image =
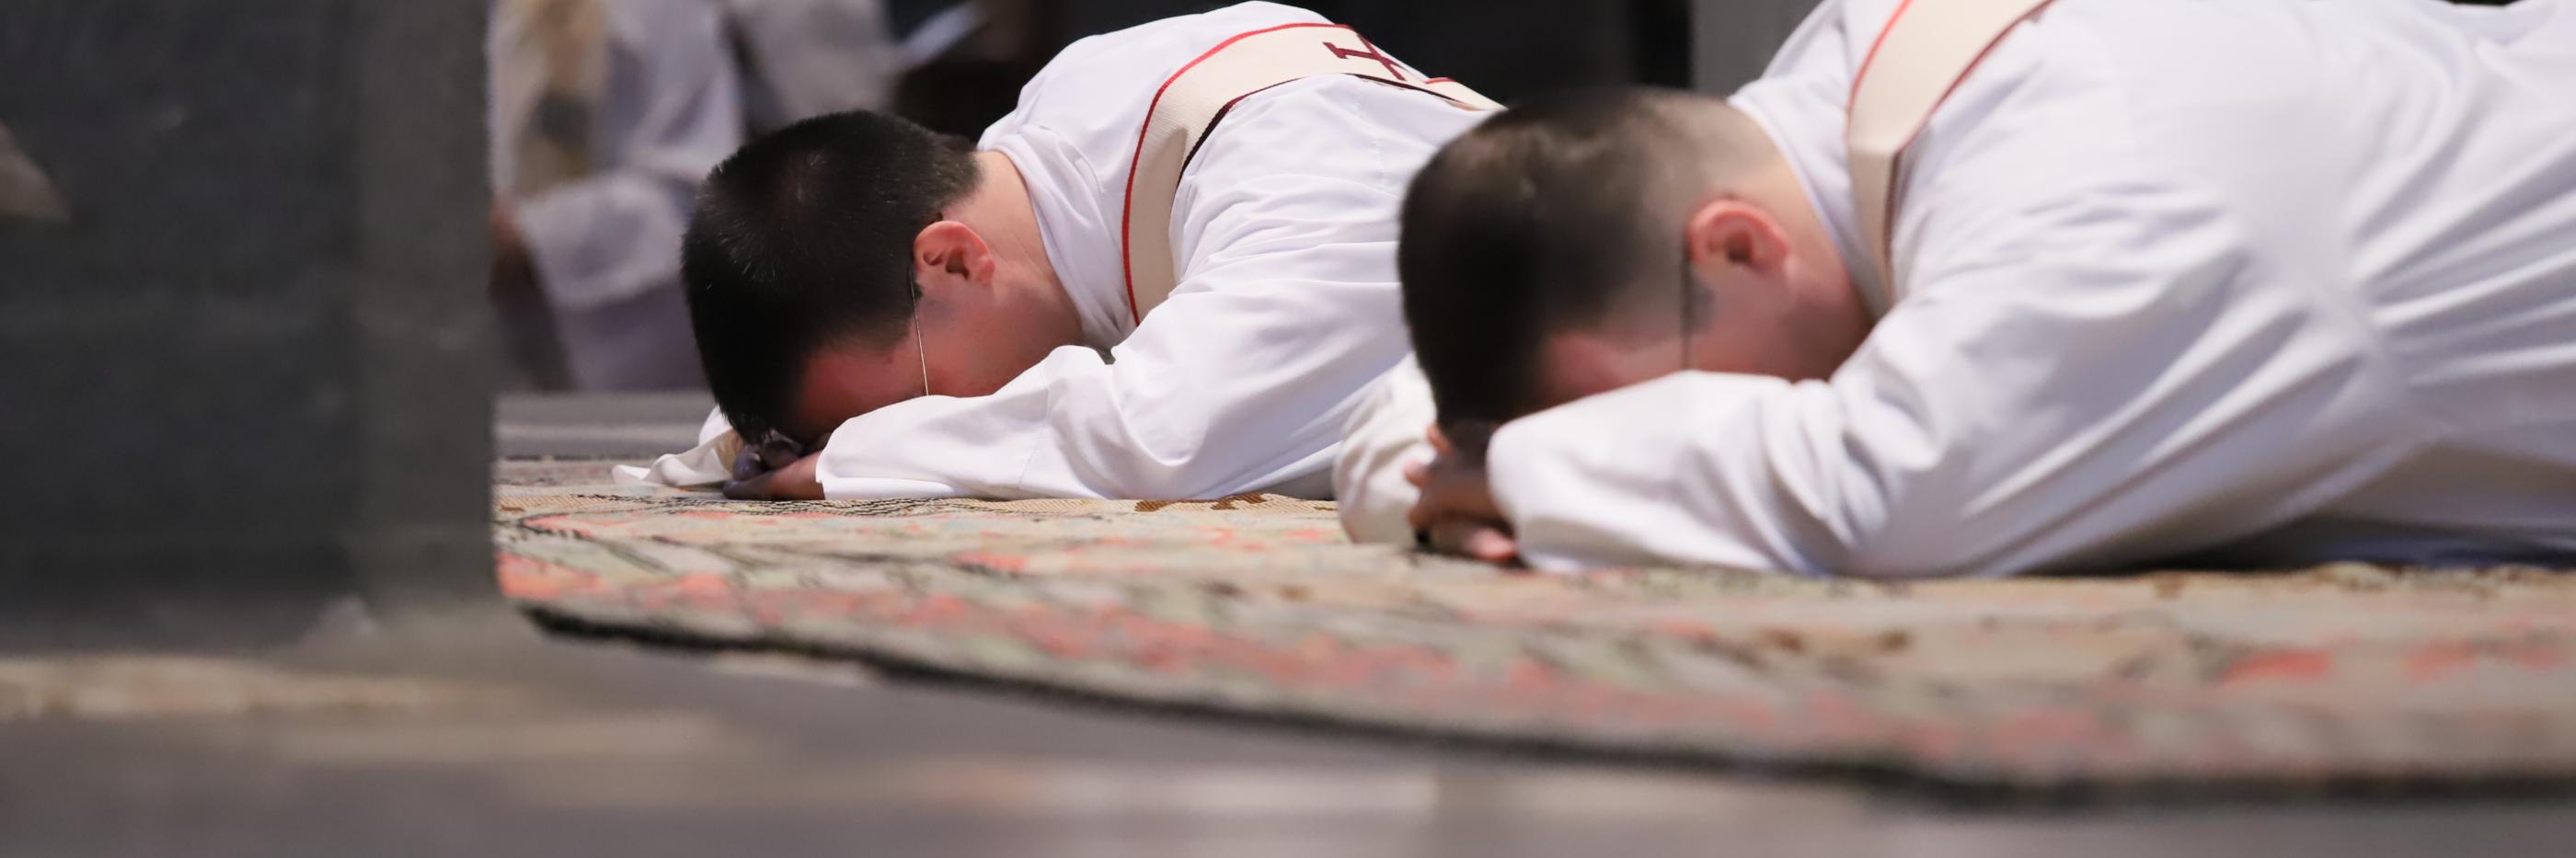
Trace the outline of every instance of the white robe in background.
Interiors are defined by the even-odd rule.
[[[591,174],[511,202],[515,220],[529,248],[571,386],[585,390],[661,389],[702,386],[679,274],[679,250],[694,193],[709,171],[744,142],[746,128],[772,127],[819,113],[884,106],[901,63],[878,0],[595,0],[604,21],[602,86],[589,127]],[[517,188],[517,141],[528,123],[541,121],[533,87],[538,70],[515,67],[520,56],[498,46],[519,36],[510,29],[527,26],[521,6],[496,3],[493,22],[492,165],[497,190]]]
[[[986,132],[979,147],[1009,156],[1028,184],[1046,252],[1081,317],[1086,347],[1062,347],[991,396],[910,399],[852,419],[835,431],[816,468],[830,498],[940,497],[1205,498],[1256,490],[1324,498],[1342,426],[1363,388],[1409,353],[1394,271],[1398,208],[1407,181],[1438,147],[1483,117],[1430,95],[1338,74],[1304,79],[1259,92],[1234,106],[1189,162],[1175,198],[1171,227],[1180,286],[1138,324],[1127,299],[1119,242],[1124,196],[1140,129],[1153,94],[1177,69],[1232,36],[1285,23],[1324,20],[1306,11],[1269,3],[1248,3],[1081,40],[1064,51],[1025,88],[1018,108]],[[662,481],[719,476],[665,458],[651,475]]]
[[[2536,0],[2489,10],[2410,0],[2169,2],[2059,0],[2008,36],[1952,96],[1909,152],[1894,239],[1895,303],[1853,358],[1824,383],[1689,372],[1579,401],[1505,425],[1489,448],[1491,484],[1531,563],[1549,570],[1668,562],[1888,578],[2113,566],[2176,558],[2263,565],[2349,558],[2443,562],[2576,554],[2576,3]],[[1900,0],[1829,0],[1794,35],[1764,77],[1733,97],[1784,149],[1863,289],[1881,289],[1858,242],[1841,134],[1855,69]],[[1394,461],[1406,427],[1352,440],[1354,454]],[[1374,493],[1357,517],[1400,516],[1410,491]]]

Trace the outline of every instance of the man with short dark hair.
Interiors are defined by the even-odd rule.
[[[720,409],[700,450],[661,461],[643,477],[673,485],[727,481],[732,496],[780,498],[987,497],[1204,498],[1260,490],[1323,498],[1340,429],[1360,390],[1405,355],[1394,273],[1395,217],[1404,183],[1433,150],[1492,106],[1455,83],[1420,75],[1349,30],[1284,5],[1248,3],[1084,40],[1067,49],[1026,87],[1019,107],[971,147],[896,118],[858,112],[809,120],[749,144],[711,174],[685,242],[684,273],[704,366]],[[750,443],[728,456],[727,426]]]
[[[2483,10],[2413,2],[2124,3],[2107,0],[1827,0],[1759,81],[1728,100],[1665,92],[1589,93],[1522,105],[1452,142],[1417,175],[1402,217],[1405,309],[1441,427],[1434,466],[1394,452],[1421,435],[1420,404],[1393,393],[1356,421],[1341,479],[1354,531],[1420,530],[1446,551],[1552,569],[1675,563],[1890,578],[1992,574],[2172,561],[2265,565],[2337,560],[2480,562],[2576,556],[2576,135],[2576,10],[2554,0]]]
[[[846,417],[927,393],[928,338],[914,335],[923,292],[911,258],[917,243],[944,267],[964,250],[957,243],[982,237],[943,211],[966,208],[979,189],[992,196],[1026,192],[1007,162],[988,170],[965,140],[942,137],[898,117],[857,111],[809,119],[753,141],[712,172],[700,196],[681,254],[703,365],[730,424],[756,437],[775,431],[789,438],[821,438]],[[950,390],[995,388],[1057,346],[1080,340],[1061,288],[1029,276],[1031,269],[996,270],[988,296],[1004,299],[961,316],[980,330],[941,344]],[[976,200],[973,207],[990,240],[1035,241],[1035,235],[1006,233],[1001,227],[1032,225],[989,216],[990,200]],[[854,368],[847,364],[869,358],[879,365]],[[997,362],[1006,368],[997,380],[988,368]],[[910,371],[920,363],[920,385]]]

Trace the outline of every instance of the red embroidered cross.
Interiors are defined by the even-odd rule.
[[[1385,66],[1389,74],[1399,82],[1407,80],[1400,67],[1389,57],[1380,52],[1363,40],[1364,49],[1350,49],[1328,42],[1323,43],[1337,58],[1344,59],[1357,57],[1375,61]]]

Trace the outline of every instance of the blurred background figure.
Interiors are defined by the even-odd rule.
[[[520,388],[626,390],[696,387],[701,384],[678,275],[678,248],[692,194],[706,172],[750,135],[819,113],[884,107],[905,61],[880,0],[500,0],[493,6],[489,36],[494,258],[491,284]]]
[[[494,256],[490,284],[514,371],[511,388],[546,390],[652,390],[703,386],[678,274],[678,249],[692,196],[705,173],[748,138],[809,116],[852,109],[889,110],[938,131],[972,138],[1012,109],[1022,86],[1057,52],[1079,38],[1230,3],[1183,0],[494,0],[489,34]],[[1557,87],[1628,82],[1687,85],[1689,29],[1686,0],[1414,0],[1402,3],[1309,0],[1297,4],[1369,33],[1391,50],[1505,101]]]

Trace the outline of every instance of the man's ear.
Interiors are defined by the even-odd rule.
[[[941,220],[922,229],[913,242],[913,263],[918,281],[927,289],[940,285],[957,284],[991,285],[998,264],[988,244],[972,227],[954,220]]]
[[[1709,202],[1693,212],[1686,224],[1685,247],[1694,268],[1716,281],[1719,273],[1730,267],[1743,267],[1758,275],[1775,276],[1782,274],[1791,252],[1788,231],[1769,211],[1741,199],[1723,198]]]

